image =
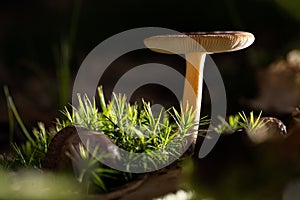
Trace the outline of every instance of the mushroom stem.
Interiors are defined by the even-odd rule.
[[[194,52],[192,53],[187,53],[186,56],[186,77],[184,86],[183,101],[183,110],[186,110],[187,105],[188,106],[193,108],[195,112],[195,121],[199,120],[200,116],[201,106],[202,97],[203,79],[203,72],[206,53],[200,52]],[[191,135],[192,144],[190,150],[192,154],[193,154],[197,139],[198,133],[198,126],[194,126],[191,131],[195,132]]]

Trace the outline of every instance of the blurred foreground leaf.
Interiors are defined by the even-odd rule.
[[[56,175],[35,170],[23,170],[18,172],[8,171],[0,171],[0,199],[33,199],[31,200],[40,199],[80,199],[81,195],[78,191],[80,191],[77,185],[75,180],[65,175],[61,174],[56,174]]]

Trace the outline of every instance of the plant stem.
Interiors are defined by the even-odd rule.
[[[73,55],[73,50],[75,41],[78,22],[80,10],[81,2],[81,0],[76,0],[74,4],[73,14],[72,15],[70,28],[68,38],[63,39],[61,40],[60,49],[59,53],[61,54],[58,58],[58,67],[59,65],[58,73],[58,77],[60,85],[59,92],[59,96],[60,106],[65,106],[67,103],[69,99],[70,85],[70,77],[71,59]]]

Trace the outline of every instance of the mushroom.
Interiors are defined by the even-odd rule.
[[[186,62],[186,69],[184,89],[182,104],[184,111],[187,105],[192,106],[195,111],[195,120],[198,120],[200,116],[203,81],[203,71],[206,54],[210,54],[240,50],[249,46],[254,42],[254,37],[252,33],[237,31],[224,31],[222,32],[219,31],[215,32],[193,32],[180,35],[160,35],[147,38],[144,41],[145,45],[150,49],[159,53],[174,54],[185,54]],[[193,153],[197,138],[199,127],[193,127],[195,132],[192,136],[192,142],[191,151]]]

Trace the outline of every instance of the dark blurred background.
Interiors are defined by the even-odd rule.
[[[300,19],[297,8],[297,1],[248,0],[244,1],[231,0],[217,1],[150,1],[144,2],[133,0],[120,2],[114,1],[75,0],[27,1],[9,0],[11,1],[0,1],[0,85],[7,85],[26,124],[32,125],[37,121],[51,122],[58,112],[70,99],[70,92],[74,76],[82,61],[91,50],[102,41],[115,34],[129,29],[148,26],[170,28],[181,32],[198,31],[231,30],[240,30],[252,32],[256,36],[256,41],[250,48],[236,52],[212,55],[223,76],[227,93],[229,114],[241,109],[241,99],[248,99],[257,96],[255,72],[258,68],[263,68],[275,60],[284,56],[289,51],[300,46]],[[131,65],[137,65],[157,57],[158,62],[173,64],[180,72],[184,73],[184,61],[176,56],[164,56],[146,50],[130,55],[124,60]],[[7,119],[5,99],[3,93],[0,97],[1,109],[1,130],[5,130]],[[110,88],[111,83],[104,83],[106,88]]]
[[[0,1],[0,86],[7,85],[23,120],[29,127],[35,125],[37,121],[42,121],[49,125],[53,122],[55,117],[59,116],[59,112],[70,100],[72,82],[81,63],[85,57],[94,47],[107,38],[125,30],[141,27],[162,27],[176,30],[181,32],[198,31],[233,30],[249,31],[254,34],[256,38],[255,42],[250,48],[240,51],[230,53],[211,55],[222,74],[226,89],[228,101],[228,112],[233,113],[242,109],[241,100],[254,98],[257,94],[256,70],[265,67],[275,60],[284,56],[287,52],[300,46],[300,17],[297,8],[297,1],[248,0],[244,1],[231,0],[217,1],[149,1],[145,2],[134,0],[120,2],[116,1],[76,0],[51,0],[32,1],[10,0],[11,1]],[[154,53],[148,50],[144,50],[129,55],[115,64],[125,63],[129,66],[139,65],[154,59],[158,62],[165,63],[184,73],[185,61],[177,56],[170,56]],[[1,135],[6,135],[8,118],[4,93],[0,97],[0,113]],[[155,94],[146,95],[156,90],[160,94],[166,89],[159,88],[154,90],[150,87],[144,87],[144,91],[137,92],[136,96],[152,99]],[[110,95],[110,89],[121,75],[110,73],[113,81],[109,78],[103,82],[106,94]],[[166,97],[166,101],[173,105],[172,98]]]
[[[13,98],[17,108],[26,126],[30,129],[39,121],[45,122],[47,126],[53,125],[56,117],[61,117],[60,112],[70,101],[73,82],[77,71],[83,60],[91,50],[101,42],[109,37],[126,30],[141,27],[162,27],[176,30],[180,32],[211,31],[232,31],[239,30],[254,33],[256,40],[252,46],[241,51],[211,55],[222,75],[226,89],[227,99],[228,115],[244,110],[260,109],[249,102],[260,94],[257,72],[268,68],[276,60],[284,59],[289,51],[300,48],[300,0],[227,0],[219,1],[213,0],[207,1],[197,0],[174,1],[169,0],[161,1],[154,0],[150,1],[128,0],[129,1],[61,0],[9,0],[0,2],[0,87],[7,85]],[[163,63],[173,67],[184,75],[185,60],[175,55],[163,55],[144,49],[121,57],[113,63],[105,78],[99,81],[103,85],[108,99],[114,85],[122,75],[131,68],[152,61]],[[168,89],[154,85],[146,85],[138,90],[134,95],[132,100],[142,97],[155,103],[163,103],[167,105],[173,105],[178,104]],[[0,92],[0,150],[8,146],[8,115],[4,92]],[[204,92],[203,112],[209,112],[209,100],[207,91]],[[271,114],[279,114],[275,108]]]

